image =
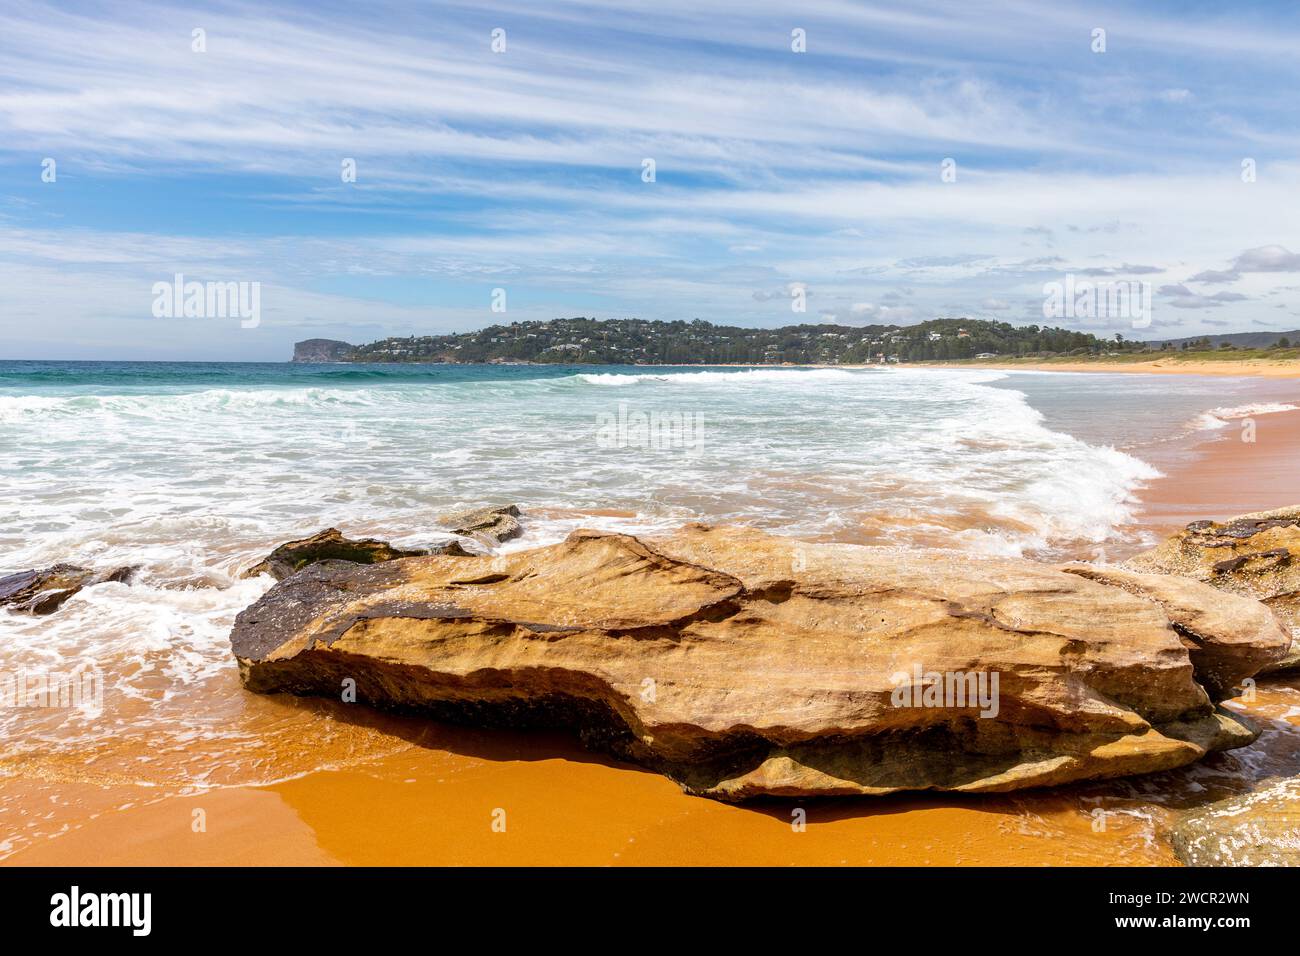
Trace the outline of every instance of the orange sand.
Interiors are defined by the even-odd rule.
[[[234,784],[187,794],[158,766],[148,781],[106,771],[113,766],[134,767],[146,745],[132,743],[88,761],[0,765],[0,854],[9,865],[105,864],[218,865],[278,864],[583,865],[1116,865],[1175,863],[1163,835],[1180,809],[1241,791],[1263,776],[1300,773],[1300,678],[1261,683],[1256,701],[1236,704],[1262,720],[1266,735],[1249,751],[1215,755],[1196,767],[1130,780],[986,797],[922,795],[738,807],[683,795],[675,785],[653,773],[587,753],[566,737],[451,728],[409,718],[356,712],[336,702],[256,697],[237,688],[233,665],[218,688],[198,688],[193,705],[230,707],[230,724],[253,737],[258,766],[297,775],[270,785],[239,784],[249,745],[235,757],[219,743],[196,743],[190,759],[211,761],[215,780]],[[1144,522],[1165,532],[1190,520],[1295,504],[1294,466],[1300,459],[1300,412],[1260,416],[1253,445],[1240,441],[1234,428],[1200,447],[1186,467],[1155,483],[1146,495]],[[791,815],[799,807],[807,811],[806,830],[794,830]],[[313,758],[319,747],[319,769],[302,772],[303,753]],[[492,829],[496,810],[504,810],[505,832]],[[195,833],[195,810],[201,810],[206,827]]]
[[[674,784],[652,773],[592,756],[562,737],[448,729],[441,745],[417,746],[346,769],[322,771],[266,787],[234,787],[149,800],[138,788],[22,779],[7,780],[1,792],[29,813],[47,815],[55,801],[77,809],[66,822],[73,828],[9,856],[6,864],[217,865],[277,864],[430,865],[1135,865],[1176,863],[1161,837],[1179,807],[1237,792],[1247,771],[1237,754],[1217,755],[1198,768],[1115,782],[989,797],[911,795],[859,801],[782,802],[741,808],[683,795]],[[1290,775],[1300,771],[1300,717],[1300,680],[1265,684],[1247,710],[1269,723],[1267,774]],[[807,813],[806,831],[792,828],[793,812],[801,806]],[[195,810],[204,811],[206,830],[194,832]],[[504,810],[504,833],[491,826],[497,810]],[[1103,830],[1091,814],[1096,807],[1105,811]]]

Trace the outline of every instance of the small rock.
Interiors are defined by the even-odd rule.
[[[443,516],[440,520],[453,533],[477,539],[491,547],[520,536],[522,532],[522,526],[517,519],[521,510],[513,503],[505,506],[484,508]]]
[[[428,554],[462,557],[471,557],[476,556],[474,552],[469,551],[458,541],[453,540],[435,545],[429,550]]]
[[[140,566],[122,566],[106,572],[98,572],[78,566],[60,563],[47,568],[29,570],[0,578],[0,605],[17,612],[38,615],[46,615],[52,613],[71,597],[86,587],[109,582],[128,583]]]
[[[403,558],[429,554],[429,550],[404,550],[394,548],[386,542],[373,539],[354,540],[344,537],[338,529],[331,528],[304,539],[288,542],[274,549],[266,558],[243,573],[242,577],[249,578],[266,573],[278,581],[289,577],[308,565],[327,560],[338,560],[361,564],[373,564]]]

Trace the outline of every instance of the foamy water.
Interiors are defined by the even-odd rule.
[[[1254,418],[1258,416],[1293,411],[1300,407],[1289,403],[1271,402],[1263,402],[1230,407],[1218,407],[1201,414],[1192,423],[1195,428],[1206,430],[1220,430],[1229,427],[1232,423]]]
[[[512,368],[0,363],[1,574],[64,561],[100,568],[140,565],[135,582],[90,588],[45,619],[0,613],[0,673],[92,662],[104,675],[104,713],[94,718],[68,710],[0,708],[0,732],[7,741],[0,772],[26,770],[167,785],[263,781],[309,771],[322,753],[371,752],[375,742],[333,721],[304,726],[239,688],[226,637],[235,616],[272,584],[238,575],[278,543],[334,526],[351,535],[377,535],[409,548],[447,539],[436,518],[449,510],[512,501],[524,508],[525,535],[511,550],[556,541],[578,526],[653,533],[693,520],[746,523],[805,538],[952,547],[978,553],[1062,556],[1081,546],[1125,541],[1139,490],[1159,472],[1142,457],[1143,442],[1159,440],[1162,430],[1135,426],[1151,386],[1135,376],[1035,376],[971,370]],[[1162,421],[1193,421],[1206,411],[1226,419],[1222,387],[1161,382]],[[1056,419],[1082,416],[1083,427],[1061,428]]]

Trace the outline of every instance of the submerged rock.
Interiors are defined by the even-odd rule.
[[[1223,522],[1197,521],[1156,548],[1125,563],[1135,570],[1187,576],[1228,592],[1259,600],[1271,609],[1294,636],[1300,634],[1300,505],[1278,510],[1248,514]],[[1261,673],[1300,669],[1300,641],[1294,641],[1291,652],[1281,660],[1263,669]]]
[[[6,607],[13,611],[38,615],[51,614],[71,597],[87,587],[108,582],[128,583],[140,566],[123,566],[102,573],[70,564],[57,564],[48,568],[28,570],[0,578],[0,607]]]
[[[520,514],[519,508],[513,504],[503,506],[483,508],[443,516],[440,520],[453,533],[477,540],[490,548],[522,535],[522,526],[517,519]]]
[[[242,576],[248,578],[267,573],[279,582],[307,566],[321,561],[340,561],[358,564],[370,564],[429,554],[429,550],[403,550],[394,548],[386,542],[373,539],[347,539],[336,529],[330,528],[304,539],[288,542],[276,548],[264,559],[244,572]]]
[[[1170,838],[1179,861],[1189,866],[1300,866],[1300,779],[1290,777],[1256,791],[1210,804],[1187,815],[1174,826]]]
[[[491,558],[426,557],[368,567],[335,563],[311,567],[276,587],[239,615],[230,640],[249,690],[337,696],[349,677],[361,703],[477,725],[571,727],[590,746],[659,770],[691,792],[731,801],[760,796],[883,794],[903,790],[999,791],[1169,769],[1253,740],[1256,731],[1214,705],[1208,692],[1283,654],[1289,638],[1270,616],[1228,621],[1221,593],[1191,581],[1170,600],[1026,561],[804,542],[748,530],[691,526],[659,540],[579,530],[557,545]],[[1195,649],[1172,626],[1175,618],[1196,621]]]

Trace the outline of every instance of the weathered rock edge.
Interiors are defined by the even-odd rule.
[[[1275,510],[1245,514],[1223,522],[1195,521],[1156,548],[1126,561],[1126,566],[1138,571],[1186,576],[1231,593],[1259,600],[1273,611],[1293,636],[1300,634],[1300,505]],[[1300,641],[1296,641],[1289,655],[1261,670],[1261,674],[1300,670]]]
[[[903,790],[1002,791],[1169,769],[1253,740],[1255,731],[1211,700],[1287,650],[1290,638],[1271,615],[1233,615],[1220,591],[1189,580],[1173,594],[1025,562],[803,542],[748,530],[695,525],[658,540],[580,530],[558,545],[492,558],[419,557],[366,566],[327,560],[291,576],[238,616],[231,638],[244,684],[253,691],[337,696],[351,677],[360,702],[474,725],[574,728],[587,745],[659,770],[690,792],[731,801],[764,796],[883,794]],[[915,671],[999,675],[997,716],[985,718],[973,706],[895,707],[895,686],[914,683]],[[1193,620],[1195,639],[1175,628]]]

